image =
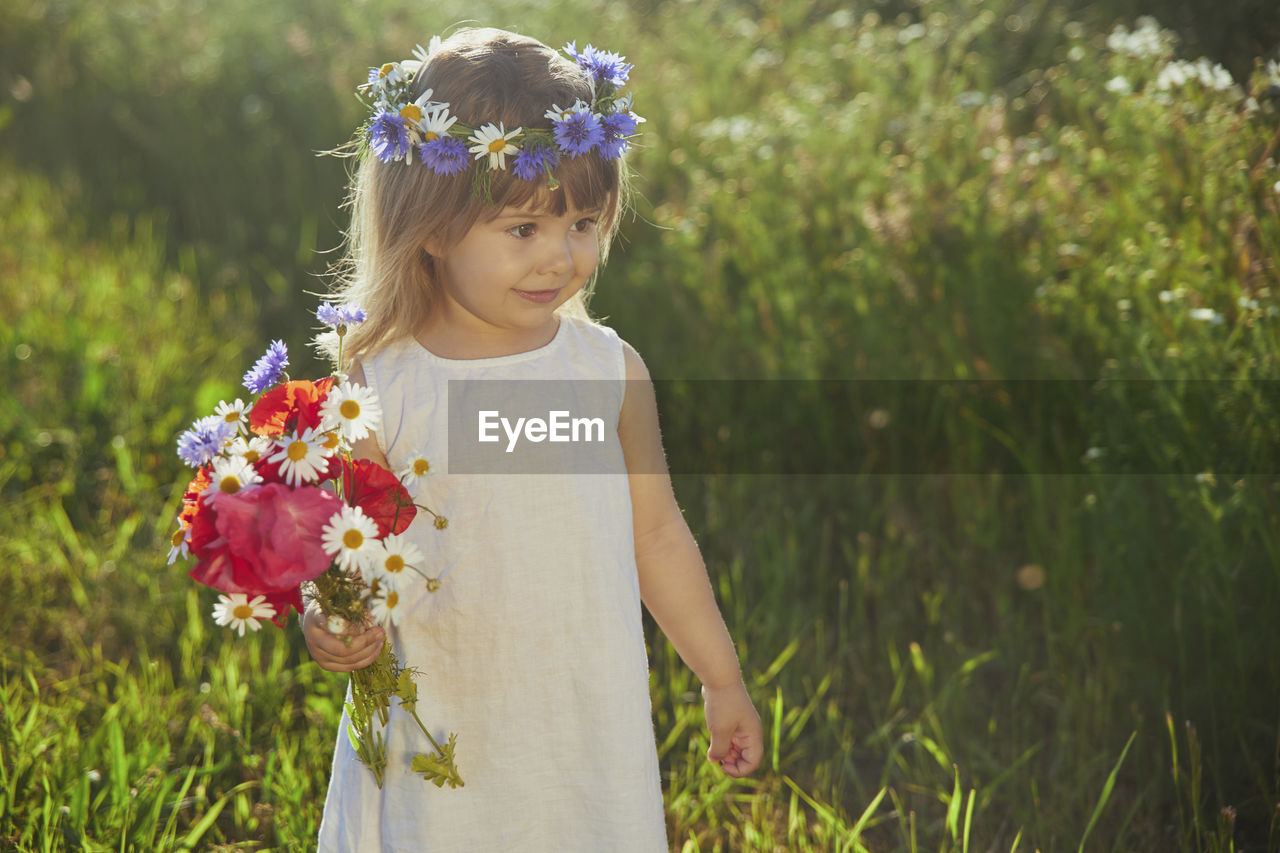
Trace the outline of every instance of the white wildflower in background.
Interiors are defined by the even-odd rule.
[[[900,30],[897,35],[897,40],[900,45],[906,45],[914,41],[924,37],[927,33],[927,28],[925,24],[921,23],[914,23]]]
[[[1125,76],[1116,76],[1108,80],[1105,86],[1106,90],[1115,94],[1124,95],[1130,95],[1133,91],[1132,86]]]
[[[1142,16],[1136,20],[1137,27],[1132,32],[1124,25],[1117,25],[1108,36],[1107,46],[1111,51],[1142,59],[1165,57],[1171,55],[1174,39],[1173,33],[1161,29],[1157,21],[1152,16]]]
[[[716,141],[727,140],[733,142],[741,142],[761,134],[763,129],[757,122],[745,115],[737,115],[728,117],[717,117],[701,125],[697,130],[698,135],[709,141]]]
[[[1182,87],[1192,82],[1198,82],[1201,86],[1214,91],[1225,91],[1230,89],[1236,84],[1230,73],[1221,65],[1202,57],[1194,62],[1178,60],[1167,63],[1158,74],[1155,85],[1158,90],[1165,91]]]
[[[266,603],[265,596],[260,595],[251,600],[244,594],[234,593],[230,595],[219,595],[219,600],[214,606],[213,615],[217,624],[229,627],[243,637],[246,625],[255,632],[261,628],[260,620],[270,619],[275,616],[275,610],[270,604]]]
[[[1210,322],[1215,325],[1223,324],[1224,320],[1223,315],[1209,308],[1194,308],[1189,311],[1189,316],[1193,319],[1201,321]]]

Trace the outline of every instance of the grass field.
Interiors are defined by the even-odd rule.
[[[178,432],[225,397],[271,336],[303,352],[322,272],[340,226],[341,164],[307,154],[340,143],[359,118],[348,91],[367,66],[467,17],[627,53],[646,134],[635,157],[637,204],[592,303],[664,380],[878,380],[864,406],[807,406],[798,436],[773,391],[724,411],[673,405],[661,412],[673,460],[731,444],[751,460],[782,452],[809,474],[683,468],[674,485],[704,555],[766,729],[766,760],[752,779],[732,781],[707,764],[697,683],[650,625],[651,689],[673,848],[688,851],[1280,850],[1280,384],[1280,102],[1280,67],[1258,63],[1249,79],[1226,80],[1152,23],[1072,20],[1053,3],[913,2],[891,16],[808,0],[785,3],[445,4],[429,13],[388,2],[320,3],[314,16],[232,0],[194,21],[166,4],[16,4],[0,14],[9,99],[0,106],[0,625],[0,850],[307,849],[314,843],[346,681],[311,664],[296,626],[237,639],[211,622],[213,595],[164,562],[185,471],[172,452]],[[945,397],[946,382],[984,382],[989,406]],[[1088,387],[1090,407],[1018,391]],[[852,441],[882,454],[863,463],[844,452]]]

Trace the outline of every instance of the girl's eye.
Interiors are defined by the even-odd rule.
[[[525,223],[513,227],[507,230],[512,235],[522,239],[532,237],[537,227],[532,223]]]
[[[579,220],[574,226],[574,230],[584,232],[591,230],[596,225],[597,219],[590,217]]]

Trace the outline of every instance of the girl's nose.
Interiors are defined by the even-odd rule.
[[[562,239],[552,239],[548,241],[548,245],[540,265],[540,271],[545,273],[562,275],[572,271],[574,264],[569,236]]]

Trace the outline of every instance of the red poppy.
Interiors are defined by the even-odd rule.
[[[384,537],[390,533],[401,533],[408,527],[416,515],[416,508],[411,497],[394,474],[375,462],[359,459],[345,468],[343,483],[349,503],[362,509],[377,525],[380,537]]]
[[[279,385],[262,395],[251,409],[249,420],[252,431],[258,435],[277,436],[293,430],[302,431],[309,427],[318,429],[321,419],[320,408],[333,384],[333,377],[326,377],[316,381],[306,380],[295,380]]]
[[[282,484],[274,483],[237,493],[215,495],[211,503],[216,513],[216,529],[223,542],[197,564],[190,574],[197,581],[226,593],[243,593],[249,595],[287,595],[292,602],[299,583],[315,578],[329,567],[331,559],[322,546],[322,529],[339,508],[338,498],[325,490],[315,487],[290,488]]]

